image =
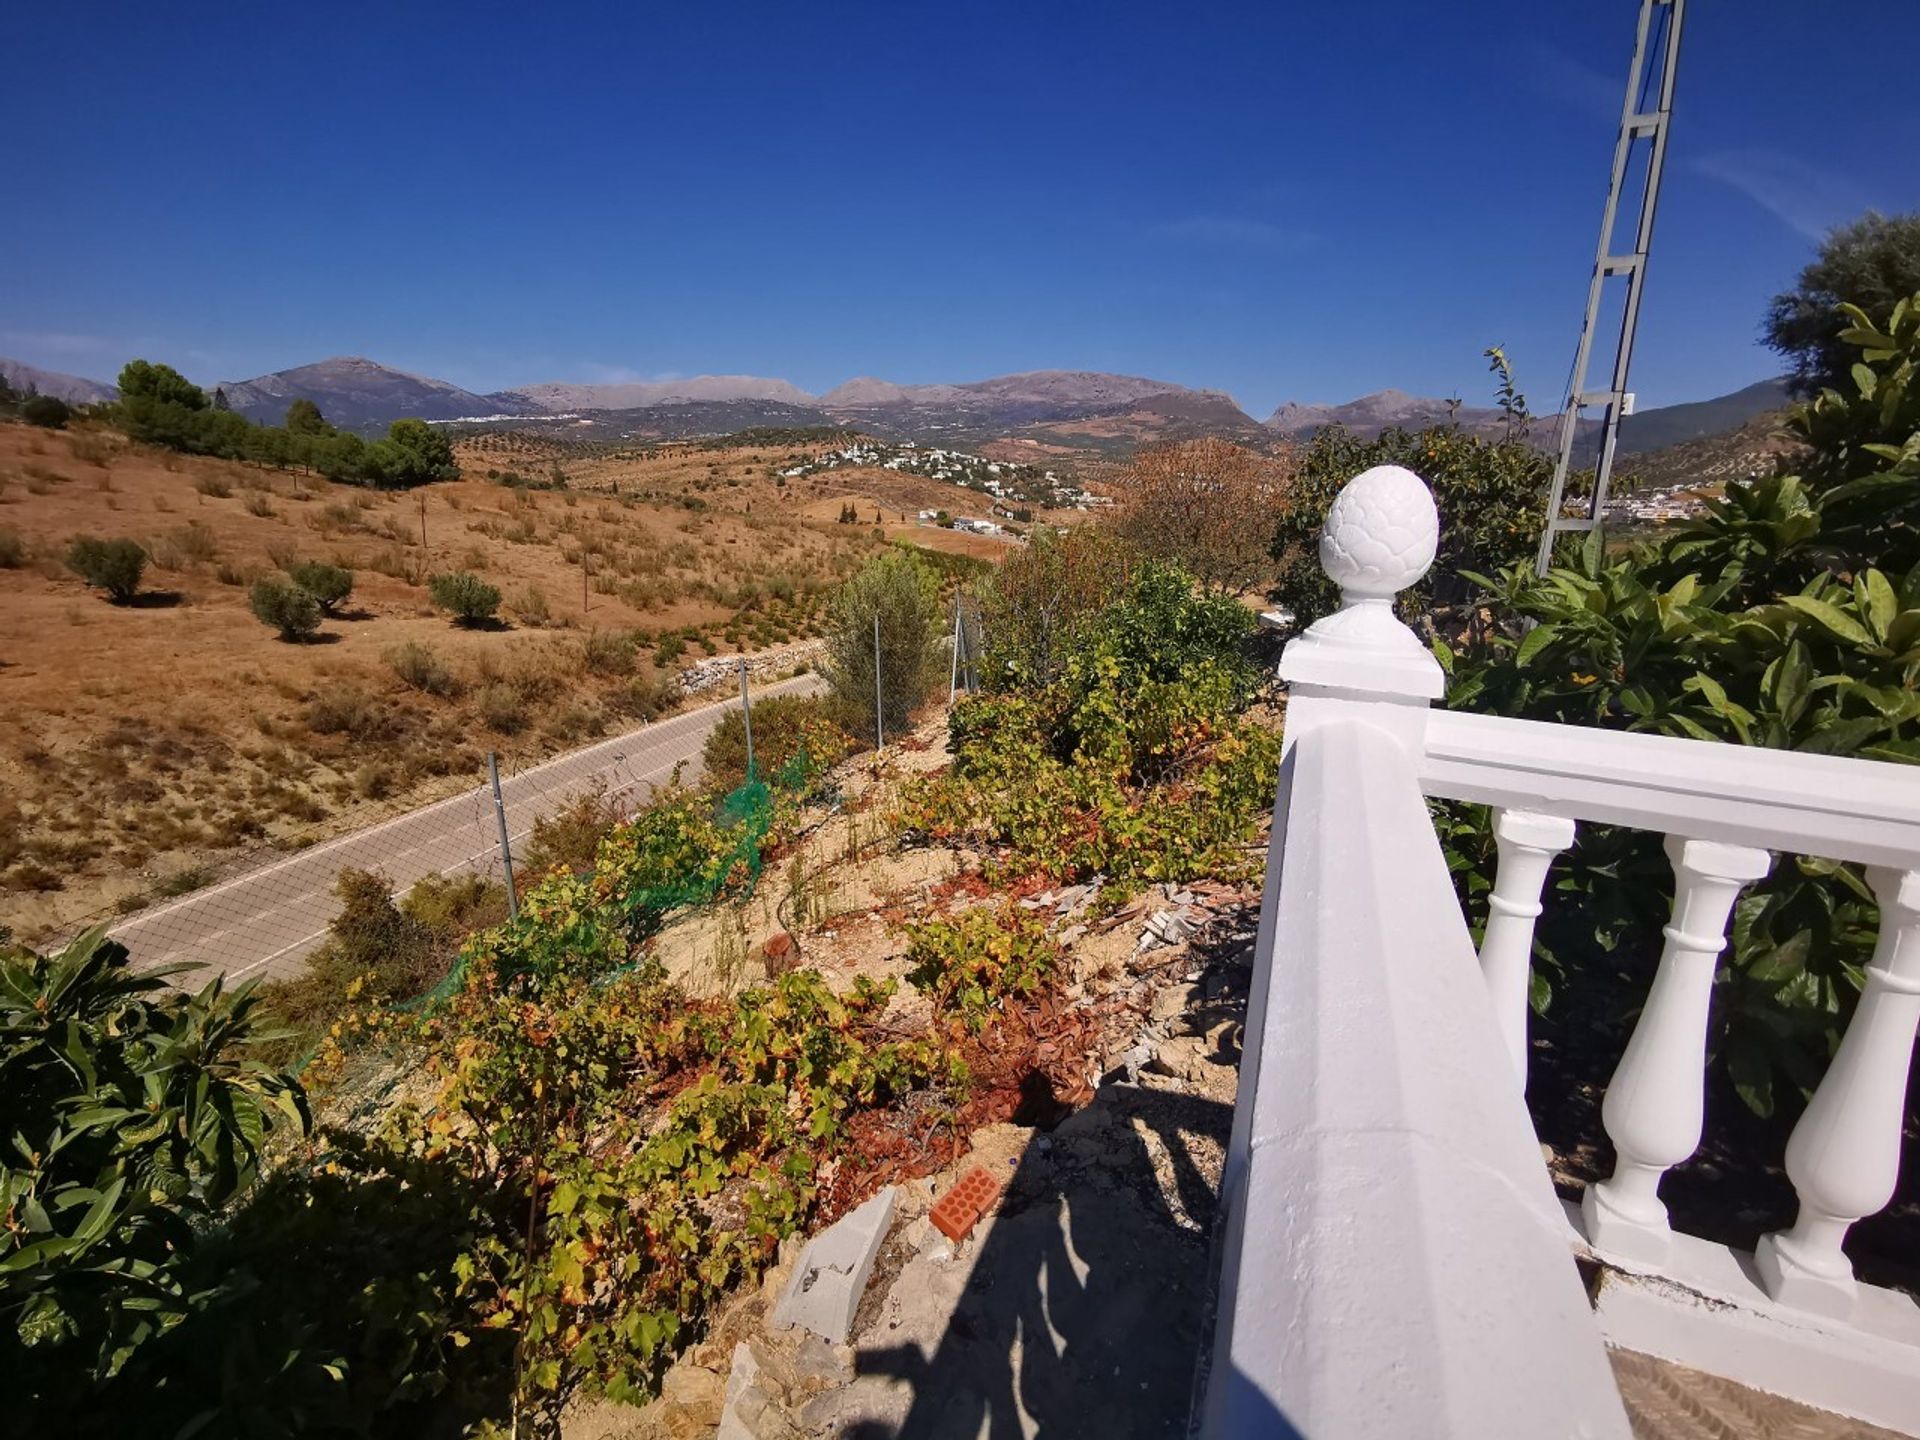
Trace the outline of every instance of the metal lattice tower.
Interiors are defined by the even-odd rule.
[[[1686,0],[1642,0],[1633,55],[1594,266],[1566,406],[1562,416],[1556,462],[1537,563],[1538,574],[1546,574],[1558,536],[1597,528],[1604,511],[1621,418],[1632,410],[1632,396],[1626,387],[1665,156]],[[1591,494],[1567,514],[1565,492],[1583,413],[1596,405],[1602,409],[1600,439]],[[1594,337],[1608,293],[1625,286],[1619,334],[1608,387],[1590,390],[1587,386]],[[1646,157],[1630,251],[1615,250],[1615,233],[1634,160],[1643,151]]]

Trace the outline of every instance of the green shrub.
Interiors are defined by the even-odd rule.
[[[909,926],[908,982],[930,998],[937,1013],[954,1016],[967,1030],[979,1031],[1007,1001],[1037,994],[1057,969],[1061,953],[1043,918],[1008,904],[1000,907],[976,906],[951,917]]]
[[[313,598],[323,613],[329,616],[336,614],[339,606],[351,595],[354,587],[354,572],[346,567],[318,561],[309,561],[295,565],[290,572],[290,578],[297,587]]]
[[[1441,650],[1454,675],[1447,701],[1453,707],[1544,720],[1903,762],[1920,761],[1920,384],[1920,295],[1875,326],[1856,309],[1838,339],[1859,354],[1849,395],[1829,389],[1791,415],[1790,426],[1809,446],[1798,472],[1730,485],[1700,524],[1610,560],[1597,533],[1541,580],[1524,564],[1478,579],[1490,593],[1493,625],[1459,655]],[[1755,1112],[1773,1111],[1784,1089],[1808,1089],[1846,1024],[1877,929],[1876,909],[1858,868],[1796,856],[1741,893],[1715,1009],[1726,1028],[1713,1061]],[[1596,1000],[1593,991],[1657,953],[1671,877],[1655,836],[1585,825],[1537,934],[1536,1006],[1559,1006],[1557,987],[1580,1022],[1623,1026],[1625,1005]],[[1484,815],[1469,811],[1450,816],[1449,852],[1463,895],[1484,892],[1494,863]],[[1629,974],[1634,995],[1644,995],[1644,975]]]
[[[1103,525],[1037,533],[1028,546],[1010,553],[982,594],[987,657],[982,678],[992,688],[1043,686],[1059,679],[1067,654],[1083,624],[1124,592],[1128,576],[1141,560],[1132,547]]]
[[[348,868],[340,872],[333,887],[342,907],[329,925],[327,940],[308,956],[296,978],[266,987],[260,994],[260,1006],[288,1033],[274,1040],[275,1053],[288,1060],[306,1057],[352,999],[368,1004],[411,1001],[428,992],[446,976],[461,943],[475,930],[497,922],[505,917],[504,890],[470,874],[456,878],[431,876],[415,884],[400,905],[393,901],[390,883],[378,873]]]
[[[877,659],[881,711],[887,733],[896,735],[908,725],[910,716],[927,698],[942,669],[943,614],[936,571],[906,550],[890,547],[845,582],[830,603],[825,659],[822,666],[834,716],[854,734],[871,735],[875,712]],[[879,641],[876,657],[876,616]]]
[[[192,995],[171,989],[163,972],[134,973],[126,949],[95,930],[52,957],[16,950],[0,952],[0,1115],[10,1142],[0,1157],[0,1188],[10,1222],[0,1232],[0,1368],[13,1378],[8,1404],[22,1433],[48,1433],[89,1389],[203,1300],[185,1273],[213,1218],[254,1182],[268,1138],[283,1127],[302,1131],[309,1122],[300,1085],[259,1060],[254,993],[227,993],[217,978]]]
[[[322,618],[320,606],[313,596],[298,586],[276,577],[266,577],[255,581],[250,590],[250,609],[259,620],[276,628],[281,639],[288,642],[300,642],[319,630]]]
[[[495,616],[502,598],[498,589],[468,572],[451,572],[430,577],[428,585],[433,604],[451,614],[456,624],[474,626],[487,622]]]
[[[755,701],[751,710],[756,770],[760,778],[778,775],[797,762],[814,772],[839,760],[848,748],[848,737],[830,718],[825,701],[813,696],[779,695]],[[710,732],[703,748],[703,764],[706,780],[716,789],[728,792],[746,781],[746,726],[741,710],[729,709]]]
[[[1368,468],[1392,464],[1412,470],[1430,485],[1440,517],[1440,546],[1428,576],[1404,593],[1398,603],[1406,615],[1463,601],[1474,587],[1466,575],[1518,562],[1534,555],[1542,526],[1553,461],[1521,436],[1492,441],[1444,424],[1414,433],[1396,428],[1364,440],[1337,426],[1318,432],[1309,443],[1289,483],[1286,507],[1270,548],[1278,569],[1272,597],[1293,613],[1300,628],[1337,608],[1339,595],[1319,563],[1319,534],[1333,499],[1346,482]]]
[[[71,417],[71,409],[65,402],[53,396],[34,395],[21,406],[20,415],[27,423],[46,429],[64,429]]]
[[[1280,737],[1242,712],[1256,692],[1260,676],[1244,651],[1253,616],[1230,597],[1198,595],[1183,572],[1155,563],[1140,568],[1122,597],[1082,620],[1056,663],[1060,675],[1053,683],[973,696],[957,704],[948,720],[954,763],[951,773],[907,785],[903,815],[911,829],[1006,847],[1000,863],[1014,872],[1081,880],[1098,874],[1126,883],[1248,876],[1258,871],[1258,856],[1249,848],[1272,801]]]
[[[410,687],[428,694],[447,696],[457,693],[458,685],[449,667],[433,648],[417,641],[408,641],[386,651],[386,658],[397,676]]]
[[[81,576],[89,586],[104,590],[113,602],[125,604],[137,594],[148,556],[144,549],[131,539],[104,540],[90,536],[80,536],[70,544],[66,559],[67,566]]]

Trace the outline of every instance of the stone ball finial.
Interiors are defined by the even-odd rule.
[[[1340,587],[1344,599],[1388,599],[1417,582],[1429,569],[1436,555],[1439,519],[1430,490],[1420,477],[1404,467],[1385,464],[1362,472],[1344,485],[1329,511],[1320,540],[1320,558],[1324,571]]]

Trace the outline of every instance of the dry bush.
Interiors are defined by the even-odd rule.
[[[256,491],[248,496],[244,503],[244,508],[248,514],[263,518],[271,517],[276,513],[270,493],[263,491]]]
[[[532,627],[544,627],[550,624],[552,618],[549,603],[544,593],[538,586],[530,585],[510,602],[509,607],[516,619],[523,624]]]
[[[74,434],[70,442],[71,452],[75,459],[84,463],[104,468],[110,465],[116,451],[116,445],[105,436],[90,434]]]
[[[1292,469],[1291,456],[1265,456],[1215,437],[1144,450],[1135,460],[1120,484],[1116,520],[1119,530],[1145,554],[1179,563],[1210,589],[1235,595],[1267,581],[1273,568],[1269,550],[1284,507]]]
[[[585,703],[576,702],[561,709],[547,722],[546,731],[555,738],[567,742],[576,742],[582,739],[604,735],[606,728],[605,717],[598,707]]]
[[[306,724],[315,734],[343,734],[357,742],[389,738],[397,732],[396,719],[379,699],[357,684],[345,683],[332,685],[315,692],[307,702]]]
[[[175,533],[175,538],[182,553],[192,562],[203,563],[213,561],[218,556],[218,543],[213,529],[199,521],[192,521]]]
[[[527,724],[526,704],[519,690],[513,685],[504,681],[493,681],[482,685],[474,694],[474,704],[483,724],[499,733],[511,735],[519,732]]]
[[[410,641],[388,650],[386,657],[395,674],[410,687],[428,694],[447,696],[457,693],[458,684],[450,668],[432,647],[420,642]]]
[[[228,480],[221,476],[203,474],[194,480],[194,489],[202,495],[211,498],[229,498],[232,493],[232,487]]]
[[[28,551],[25,542],[17,530],[6,528],[0,530],[0,569],[10,569],[19,568],[25,563]]]
[[[636,637],[630,633],[594,630],[583,640],[580,657],[582,669],[588,673],[609,676],[629,673],[633,668],[637,647]]]

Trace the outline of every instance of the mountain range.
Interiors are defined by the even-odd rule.
[[[18,361],[0,358],[0,378],[11,388],[19,392],[31,391],[63,400],[71,404],[92,404],[112,400],[117,394],[115,387],[81,377],[40,369]]]
[[[1041,447],[1122,453],[1144,443],[1218,434],[1249,443],[1302,438],[1336,423],[1366,438],[1394,425],[1415,428],[1449,419],[1472,433],[1497,435],[1508,423],[1498,411],[1388,389],[1339,405],[1283,404],[1262,424],[1225,394],[1142,377],[1086,371],[1041,370],[954,384],[901,384],[873,377],[857,377],[816,396],[782,379],[737,375],[597,384],[550,382],[484,394],[357,357],[340,357],[219,386],[231,408],[263,424],[280,422],[293,398],[310,398],[335,425],[367,432],[406,415],[433,421],[554,422],[563,418],[600,436],[669,437],[716,433],[749,425],[851,425],[887,438],[982,444],[998,440]],[[1622,421],[1620,454],[1635,454],[1734,429],[1788,403],[1784,383],[1776,379],[1705,401],[1647,409]],[[83,403],[112,399],[114,387],[0,359],[8,383]],[[1542,446],[1553,444],[1554,416],[1536,418],[1531,435]]]

